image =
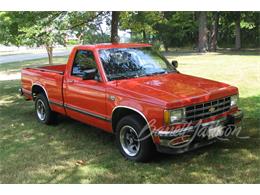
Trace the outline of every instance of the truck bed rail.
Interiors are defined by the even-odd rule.
[[[64,72],[62,71],[53,70],[39,67],[31,68],[29,67],[24,69],[28,69],[26,70],[31,69],[38,70],[44,72],[49,72],[56,73],[62,75],[64,75]]]

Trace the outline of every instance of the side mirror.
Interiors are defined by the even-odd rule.
[[[93,68],[93,69],[84,70],[82,79],[85,80],[95,80],[96,72],[97,74],[97,69]]]
[[[178,66],[178,61],[174,60],[172,61],[172,65],[173,65],[176,70]]]

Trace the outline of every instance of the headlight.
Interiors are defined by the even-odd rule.
[[[236,106],[239,98],[238,99],[238,95],[235,95],[231,96],[231,107],[232,107]]]
[[[185,116],[184,117],[185,113],[184,115],[184,109],[177,109],[175,110],[165,110],[164,113],[164,121],[166,125],[172,124],[178,122],[182,122]]]

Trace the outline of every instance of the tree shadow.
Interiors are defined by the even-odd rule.
[[[219,55],[223,55],[238,56],[259,56],[260,54],[260,50],[256,50],[258,49],[254,50],[243,50],[235,51],[237,50],[225,51],[226,50],[220,51],[222,50],[217,51],[218,56]]]
[[[190,49],[185,50],[181,50],[175,49],[177,50],[171,50],[167,52],[162,52],[165,57],[175,57],[192,56],[198,56],[208,54],[208,55],[213,54],[217,56],[220,55],[241,56],[259,56],[260,54],[260,49],[242,49],[238,51],[236,50],[228,49],[230,50],[224,49],[220,49],[215,52],[208,52],[200,53],[194,50],[188,50]]]

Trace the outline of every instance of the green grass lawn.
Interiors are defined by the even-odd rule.
[[[259,53],[252,52],[238,53],[231,52],[200,55],[195,53],[188,52],[176,53],[165,54],[170,59],[177,59],[179,63],[179,70],[184,73],[194,75],[225,82],[240,87],[240,106],[245,112],[242,135],[250,136],[252,138],[243,140],[234,138],[227,142],[222,142],[191,152],[180,155],[169,155],[159,154],[149,163],[143,164],[126,161],[119,153],[115,145],[114,136],[97,129],[66,118],[61,117],[58,124],[54,126],[46,126],[38,123],[34,115],[33,102],[27,102],[19,96],[17,91],[20,86],[20,80],[8,81],[0,81],[0,179],[0,183],[260,183],[260,76],[260,66]],[[0,64],[0,73],[20,71],[21,67],[40,65],[47,62],[46,58],[16,63]],[[65,57],[55,58],[55,62],[60,63],[67,62]]]

